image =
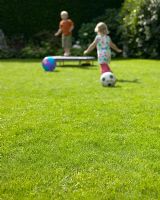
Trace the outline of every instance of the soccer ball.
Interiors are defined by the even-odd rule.
[[[45,57],[42,62],[43,69],[46,71],[54,71],[54,70],[56,66],[56,60],[51,56],[47,56],[49,57]]]
[[[100,78],[100,80],[101,84],[105,87],[110,86],[114,86],[116,82],[116,78],[112,72],[106,72],[102,74]]]

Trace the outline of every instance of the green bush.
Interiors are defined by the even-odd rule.
[[[137,25],[138,30],[138,34],[136,40],[137,45],[139,48],[140,56],[154,58],[160,58],[160,1],[158,0],[146,0],[144,4],[142,6],[140,12],[138,16],[138,27]]]
[[[58,25],[60,18],[59,14],[61,10],[67,10],[75,23],[75,27],[74,34],[76,35],[77,31],[80,27],[83,22],[87,22],[95,17],[99,16],[103,11],[104,13],[105,8],[115,8],[113,7],[119,8],[124,0],[102,0],[98,2],[95,0],[75,0],[77,1],[69,0],[40,0],[0,0],[0,27],[4,32],[7,36],[11,36],[19,34],[23,34],[25,38],[31,38],[35,34],[43,30],[56,31],[58,27]]]
[[[0,54],[0,58],[41,58],[46,56],[47,55],[57,55],[57,53],[60,47],[61,41],[60,43],[60,38],[54,37],[53,33],[51,32],[45,31],[41,31],[33,36],[33,38],[27,41],[24,39],[22,35],[10,38],[7,38],[7,43],[9,47],[9,48],[2,51],[1,49]]]
[[[95,33],[94,30],[96,23],[92,22],[88,23],[83,23],[79,31],[79,37],[80,43],[83,48],[85,48],[92,42],[95,37]]]
[[[0,50],[0,59],[2,59],[15,58],[16,56],[16,52],[14,50],[8,49],[4,49],[6,50]]]
[[[160,18],[160,4],[159,0],[126,0],[122,8],[121,15],[122,22],[121,33],[121,38],[123,42],[124,46],[124,50],[125,50],[127,55],[131,57],[138,57],[155,58],[159,58],[160,56],[159,51],[160,53],[160,22],[159,24]]]
[[[45,42],[44,42],[42,46],[36,46],[31,43],[32,44],[29,44],[21,50],[20,55],[21,58],[42,58],[49,55],[57,55],[57,49],[50,44],[51,43]]]
[[[6,58],[18,58],[20,56],[20,52],[23,47],[24,49],[25,44],[26,45],[24,40],[23,35],[16,35],[18,36],[14,36],[10,38],[9,37],[5,37],[7,45],[7,48],[5,49],[1,49],[0,53],[0,57],[1,59]]]
[[[32,40],[22,49],[21,48],[20,57],[23,58],[41,58],[46,56],[47,55],[55,55],[60,46],[60,39],[54,36],[52,32],[45,31],[41,31],[33,36]]]

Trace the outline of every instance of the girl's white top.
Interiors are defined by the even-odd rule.
[[[97,48],[98,62],[101,64],[106,63],[108,64],[110,62],[111,58],[111,53],[110,44],[111,40],[109,36],[107,35],[100,35],[98,34],[95,39],[96,44]]]

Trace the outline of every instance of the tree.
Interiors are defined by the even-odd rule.
[[[61,10],[67,10],[70,14],[71,17],[75,23],[75,32],[77,32],[83,22],[88,22],[99,15],[103,14],[106,8],[116,7],[120,7],[123,0],[102,0],[97,2],[97,0],[66,0],[16,0],[0,0],[0,14],[1,12],[0,28],[8,35],[13,36],[11,35],[23,34],[26,39],[32,36],[36,33],[45,30],[55,31],[58,27],[58,24],[60,19],[59,14]]]
[[[126,53],[130,56],[136,57],[159,58],[160,56],[160,33],[159,35],[160,29],[160,0],[125,0],[124,4],[123,5],[121,13],[122,21],[122,27],[121,31],[122,33],[122,37],[121,37],[123,41]]]

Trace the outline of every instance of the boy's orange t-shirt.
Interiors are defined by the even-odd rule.
[[[72,26],[74,25],[72,21],[73,20],[68,19],[66,20],[62,20],[60,21],[60,25],[59,26],[62,31],[62,33],[65,37],[66,36],[73,34],[69,31]]]

